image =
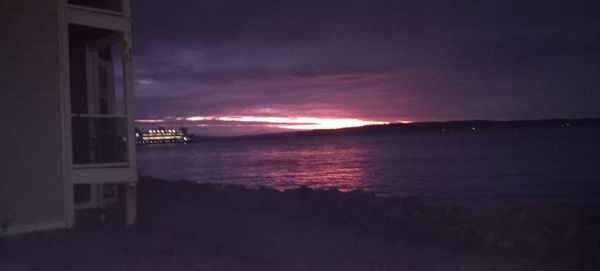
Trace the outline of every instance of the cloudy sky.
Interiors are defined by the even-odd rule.
[[[187,126],[196,134],[231,135],[405,121],[435,121],[465,119],[520,119],[600,117],[600,1],[537,1],[509,0],[482,1],[322,0],[146,0],[133,2],[137,117],[141,126]]]

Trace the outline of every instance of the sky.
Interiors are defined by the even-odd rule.
[[[512,0],[479,1],[327,0],[181,0],[175,1],[146,0],[133,2],[134,64],[137,120],[140,128],[187,126],[194,134],[223,136],[325,128],[333,128],[399,122],[487,119],[503,120],[520,119],[600,117],[600,1]]]

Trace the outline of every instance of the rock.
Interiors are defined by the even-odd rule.
[[[362,189],[356,189],[345,193],[346,197],[355,200],[364,200],[370,198],[374,198],[375,196],[375,194]]]
[[[172,182],[170,189],[172,199],[177,200],[183,200],[188,198],[187,195],[188,194],[191,182],[187,181],[180,180],[178,181]]]
[[[495,237],[495,235],[493,231],[487,228],[470,227],[465,231],[463,244],[468,248],[476,250],[484,251],[489,251],[492,249]]]
[[[520,256],[524,256],[539,259],[545,259],[552,254],[554,242],[552,235],[547,229],[540,225],[530,224],[531,225],[526,225],[520,229],[517,229],[513,238],[514,242],[511,246],[511,250],[514,250],[514,253]]]
[[[302,186],[298,188],[285,190],[281,199],[281,205],[285,208],[293,212],[304,214],[310,213],[310,209],[307,206],[307,200],[310,195],[314,190],[306,186]]]
[[[437,214],[439,213],[438,208],[432,205],[424,204],[418,204],[417,207],[418,215],[422,217],[424,219],[433,220],[437,220]],[[432,223],[437,223],[433,221],[432,221]]]
[[[460,206],[456,205],[447,205],[440,209],[439,213],[439,217],[442,223],[449,225],[461,225],[466,224],[470,215],[468,211],[464,208]]]
[[[589,266],[596,266],[600,267],[600,216],[596,215],[581,216],[578,220],[572,222],[570,226],[562,248],[565,253],[571,255],[579,264]]]
[[[392,198],[384,199],[382,205],[383,205],[382,216],[382,220],[392,220],[397,218],[398,217],[402,217],[405,215],[404,210],[404,204],[402,199],[393,197]]]
[[[462,225],[443,225],[439,230],[441,238],[438,239],[439,243],[444,246],[452,248],[459,248],[465,246],[465,242],[466,228]]]
[[[255,196],[256,197],[259,204],[258,208],[268,209],[275,210],[279,209],[280,206],[281,208],[281,203],[278,197],[279,192],[273,189],[267,188],[262,187],[254,192]]]
[[[414,217],[419,216],[420,212],[418,208],[421,203],[421,199],[417,197],[408,197],[410,198],[405,198],[401,199],[401,204],[403,212],[403,214],[407,217]]]

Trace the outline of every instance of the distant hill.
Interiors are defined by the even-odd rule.
[[[544,119],[542,120],[516,120],[506,121],[484,120],[472,120],[437,122],[397,123],[381,125],[372,125],[348,128],[291,132],[274,133],[231,137],[216,137],[196,136],[192,138],[196,141],[209,141],[220,140],[243,139],[270,139],[283,138],[304,137],[330,135],[347,135],[370,134],[393,133],[428,132],[430,131],[449,132],[457,131],[474,130],[503,129],[520,128],[563,127],[600,126],[600,119]]]

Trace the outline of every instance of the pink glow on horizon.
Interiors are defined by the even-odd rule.
[[[390,122],[374,121],[367,121],[358,119],[342,118],[326,118],[304,117],[276,117],[268,116],[270,117],[250,116],[238,116],[234,117],[230,116],[224,116],[222,117],[213,117],[209,119],[227,122],[240,122],[263,123],[267,125],[285,129],[304,130],[327,129],[333,129],[364,126],[366,125],[387,124]],[[204,120],[207,118],[197,117],[192,117],[187,120],[198,119]]]
[[[288,129],[305,130],[328,129],[337,129],[342,128],[357,127],[369,125],[374,125],[389,124],[389,122],[375,121],[369,121],[357,119],[345,118],[319,118],[299,117],[296,123],[292,122],[291,124],[287,125],[279,125],[280,128]]]
[[[135,122],[138,123],[163,123],[166,121],[163,119],[136,119]]]
[[[221,126],[228,123],[229,127],[237,123],[235,126],[244,126],[239,123],[244,123],[269,127],[292,130],[305,130],[334,129],[356,127],[371,125],[379,125],[393,123],[388,121],[370,120],[366,120],[354,118],[342,118],[330,117],[326,118],[312,117],[306,117],[302,116],[298,117],[255,116],[189,116],[187,117],[181,117],[171,118],[177,121],[196,122],[208,122],[203,126]],[[168,123],[169,119],[137,119],[136,123],[148,124],[157,123]],[[411,121],[400,120],[395,122],[410,123]]]
[[[180,120],[185,119],[187,121],[197,121],[212,120],[216,120],[217,118],[213,116],[195,116],[193,117],[189,117],[183,118],[179,117],[176,119]]]

